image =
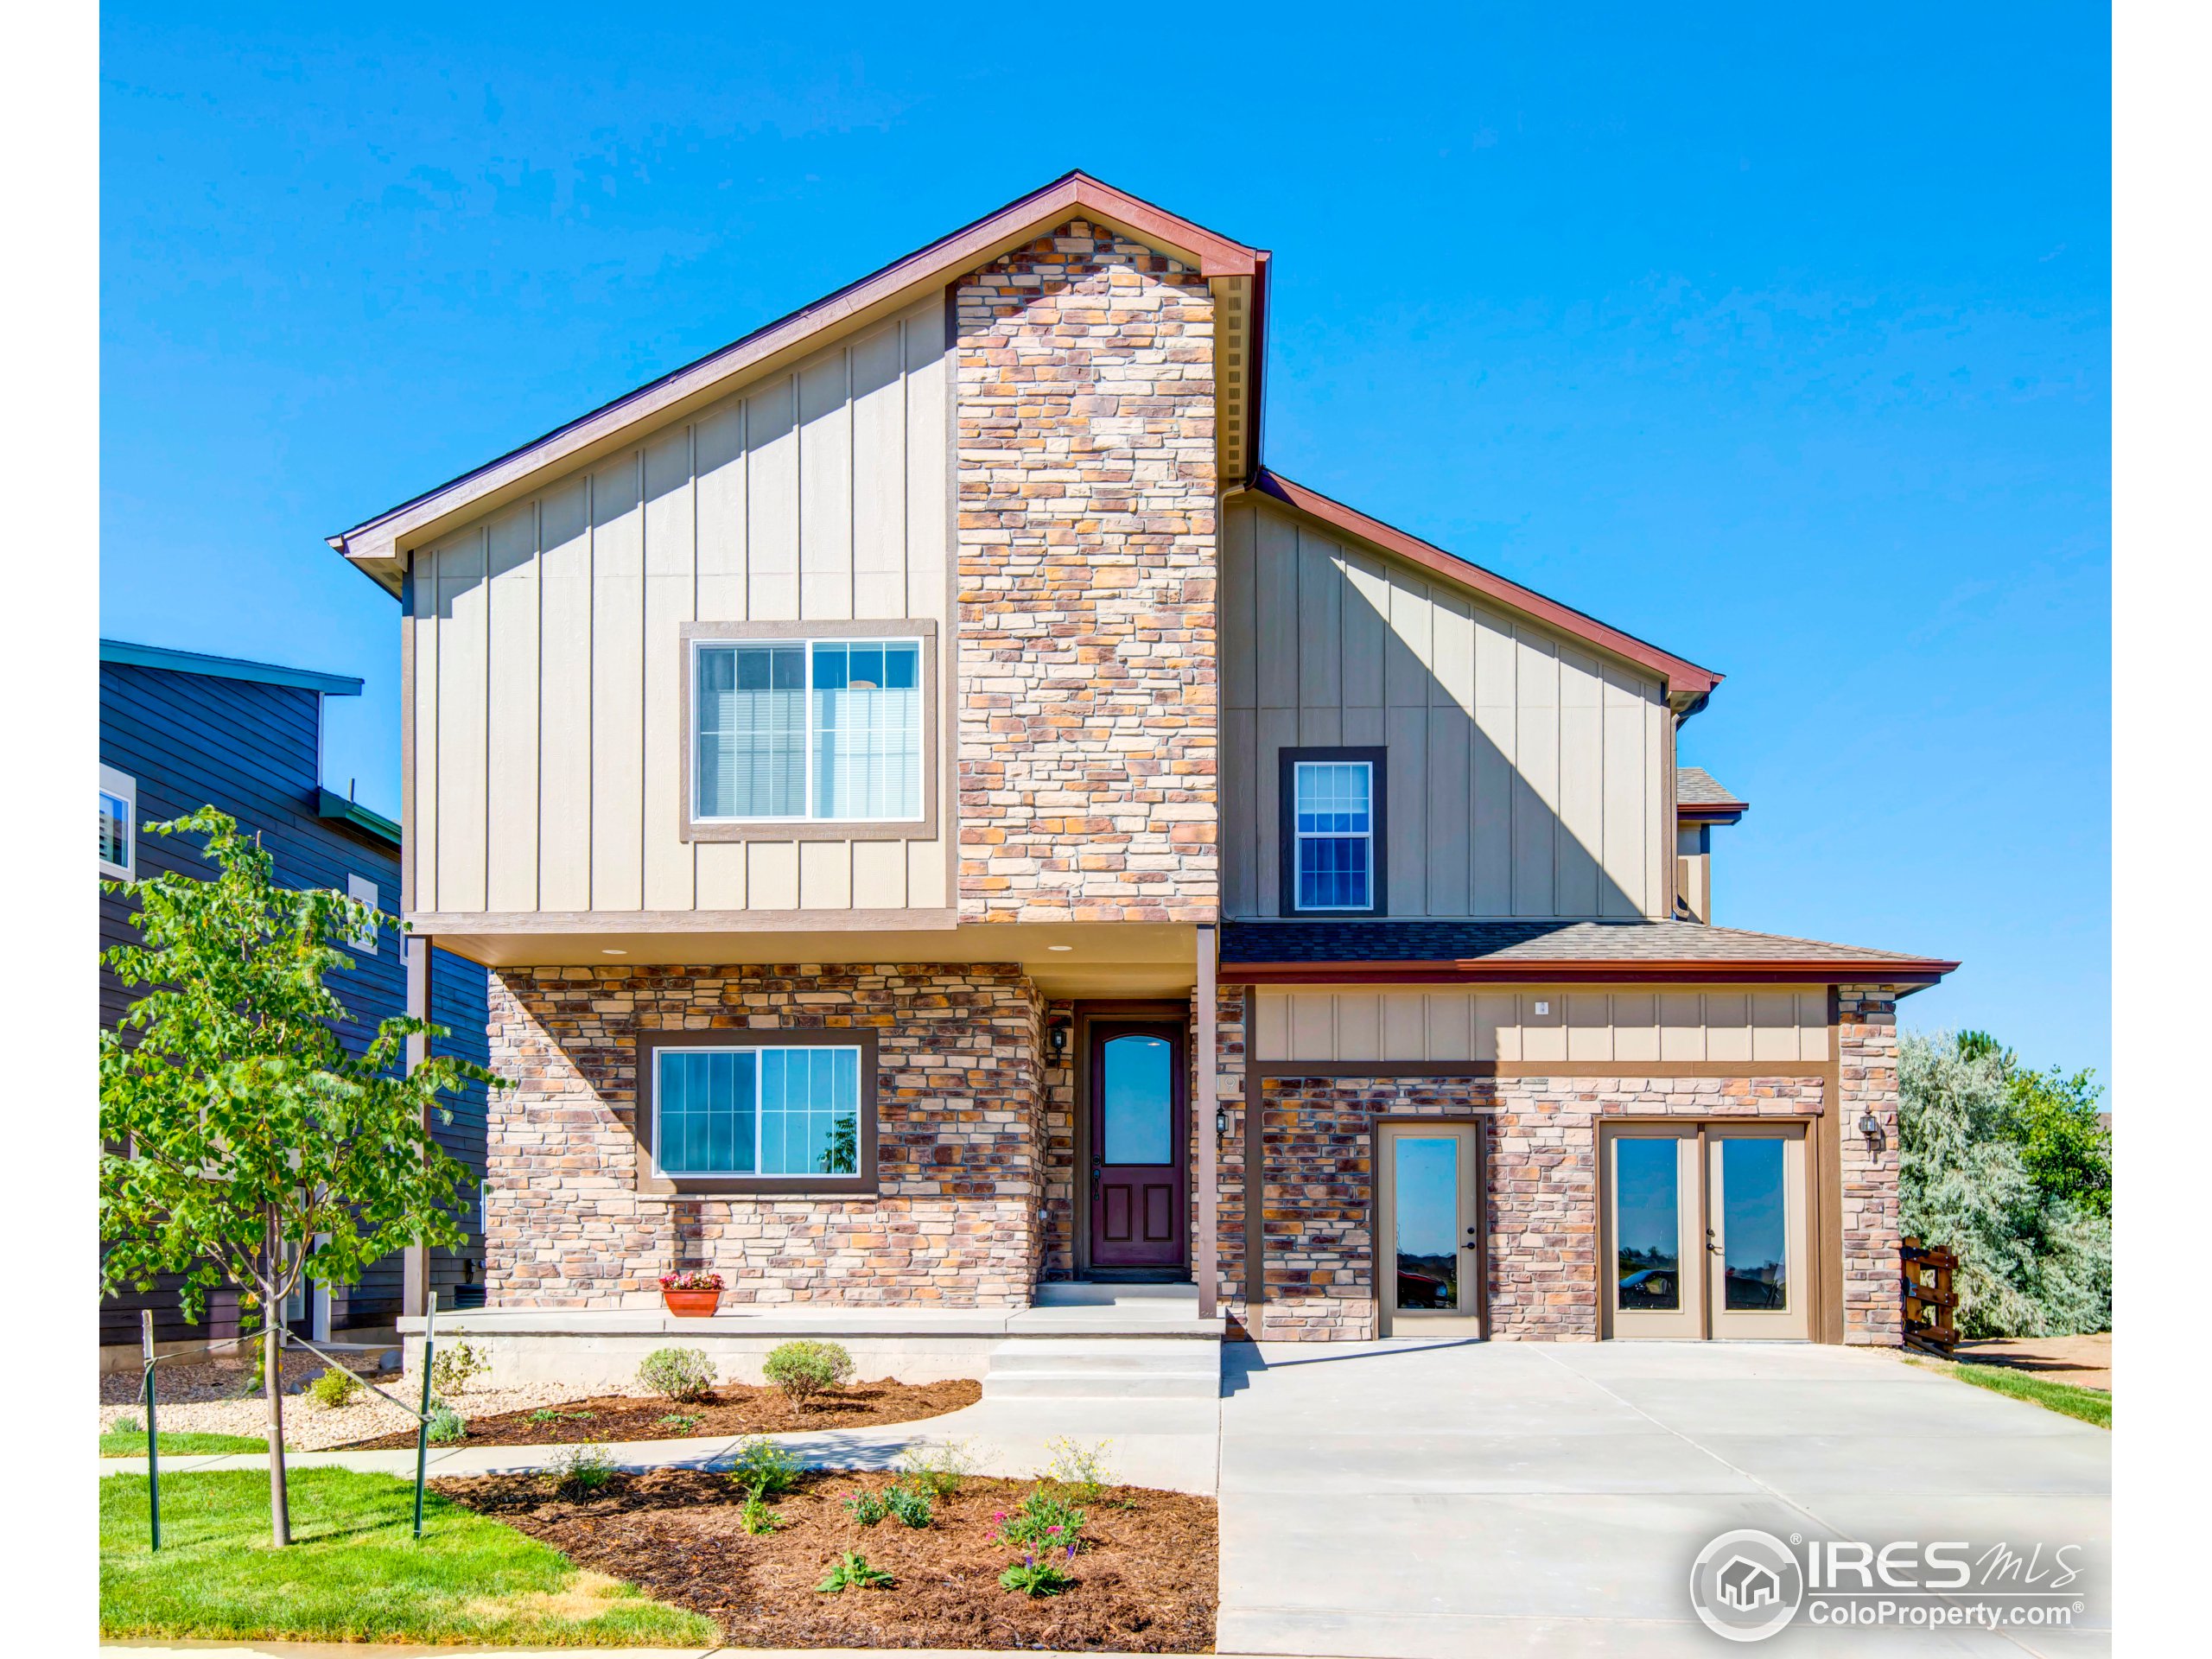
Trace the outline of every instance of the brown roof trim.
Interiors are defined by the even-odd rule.
[[[1734,823],[1749,810],[1749,803],[1738,801],[1703,801],[1692,803],[1677,801],[1676,814],[1678,820]]]
[[[449,481],[326,539],[335,550],[355,561],[395,561],[402,541],[416,537],[488,497],[507,491],[645,419],[673,416],[685,401],[709,395],[729,378],[863,313],[910,302],[951,275],[974,269],[1072,216],[1087,216],[1191,263],[1205,276],[1255,276],[1264,270],[1265,253],[1211,232],[1077,170],[1066,175],[691,364],[678,368]],[[378,580],[396,585],[397,574],[378,573]]]
[[[1383,962],[1372,960],[1284,963],[1222,963],[1217,971],[1222,983],[1268,984],[1366,984],[1370,983],[1551,982],[1854,983],[1923,986],[1934,983],[1959,967],[1959,963],[1914,958],[1800,960],[1783,959],[1722,961],[1681,958],[1668,960],[1557,961],[1517,958]]]
[[[1454,582],[1653,671],[1666,682],[1669,690],[1705,697],[1725,677],[1669,653],[1390,525],[1262,467],[1250,486],[1324,523],[1420,565]]]

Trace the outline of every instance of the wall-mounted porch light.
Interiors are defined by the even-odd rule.
[[[1225,1107],[1217,1105],[1215,1118],[1215,1126],[1217,1137],[1225,1136],[1228,1129],[1228,1119]]]
[[[1871,1146],[1878,1146],[1882,1137],[1882,1125],[1872,1110],[1864,1110],[1857,1128]]]

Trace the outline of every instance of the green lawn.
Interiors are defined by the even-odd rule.
[[[2112,1398],[2109,1393],[2043,1378],[2030,1373],[1986,1363],[1950,1363],[1914,1360],[1965,1382],[2048,1408],[2109,1430],[2112,1424]]]
[[[208,1433],[163,1431],[158,1436],[158,1451],[162,1454],[196,1455],[235,1452],[266,1452],[266,1438]],[[99,1439],[100,1457],[144,1457],[148,1442],[142,1425],[132,1431],[116,1429],[103,1432]]]
[[[294,1546],[279,1551],[270,1543],[267,1474],[261,1470],[178,1474],[162,1480],[163,1549],[149,1550],[146,1480],[139,1475],[100,1478],[100,1622],[102,1637],[480,1643],[548,1646],[713,1645],[720,1635],[711,1620],[646,1599],[630,1586],[578,1569],[555,1549],[429,1494],[423,1541],[410,1540],[411,1483],[391,1477],[321,1467],[293,1472],[289,1485]]]

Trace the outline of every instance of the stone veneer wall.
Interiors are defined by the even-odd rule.
[[[1380,1116],[1457,1116],[1486,1122],[1490,1334],[1495,1339],[1594,1340],[1599,1334],[1597,1122],[1603,1116],[1805,1116],[1821,1104],[1818,1078],[1558,1078],[1288,1077],[1263,1078],[1260,1094],[1265,1137],[1263,1335],[1269,1339],[1371,1339],[1377,1332],[1370,1226],[1372,1122]]]
[[[1046,1008],[1047,1042],[1045,1051],[1045,1211],[1042,1223],[1043,1269],[1039,1280],[1070,1281],[1076,1275],[1075,1227],[1078,1224],[1075,1164],[1074,1082],[1077,1059],[1073,1002],[1054,1000]],[[1065,1022],[1068,1052],[1055,1060],[1051,1052],[1048,1037],[1053,1022]]]
[[[518,1085],[493,1097],[489,1113],[486,1213],[487,1306],[657,1306],[658,1274],[680,1266],[721,1272],[728,1302],[988,1306],[1025,1304],[1045,1258],[1041,1150],[1046,1133],[1039,995],[1016,966],[806,965],[800,967],[581,967],[497,969],[490,978],[491,1066]],[[769,1040],[778,1028],[874,1028],[879,1045],[879,1192],[874,1196],[658,1195],[635,1192],[635,1035],[640,1029],[728,1029],[734,1036]]]
[[[963,279],[957,289],[960,819],[959,909],[963,920],[1213,920],[1217,903],[1217,481],[1214,454],[1213,300],[1200,273],[1104,228],[1077,219]]]
[[[1895,1346],[1903,1343],[1903,1302],[1897,1201],[1899,1090],[1895,992],[1890,987],[1838,987],[1838,1050],[1840,1060],[1845,1339],[1847,1344]],[[1870,1110],[1883,1128],[1878,1141],[1872,1146],[1856,1126]]]
[[[1217,986],[1215,1071],[1219,1103],[1227,1115],[1227,1130],[1217,1147],[1217,1303],[1231,1339],[1253,1339],[1259,1334],[1248,1326],[1246,1227],[1245,1113],[1243,1090],[1248,1050],[1249,993],[1244,986]]]

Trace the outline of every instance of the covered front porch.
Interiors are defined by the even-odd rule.
[[[489,1308],[435,1314],[435,1341],[441,1346],[465,1340],[484,1355],[494,1385],[556,1382],[614,1389],[633,1383],[639,1363],[657,1348],[677,1345],[705,1351],[723,1380],[758,1385],[763,1360],[776,1345],[796,1338],[837,1341],[853,1355],[857,1376],[918,1382],[969,1377],[982,1380],[987,1397],[1214,1397],[1225,1321],[1201,1310],[1195,1285],[1059,1283],[1037,1286],[1033,1303],[1025,1306],[845,1306],[827,1303],[726,1306],[710,1317],[680,1317],[658,1308]],[[426,1319],[415,1316],[399,1325],[409,1370],[419,1368]]]

